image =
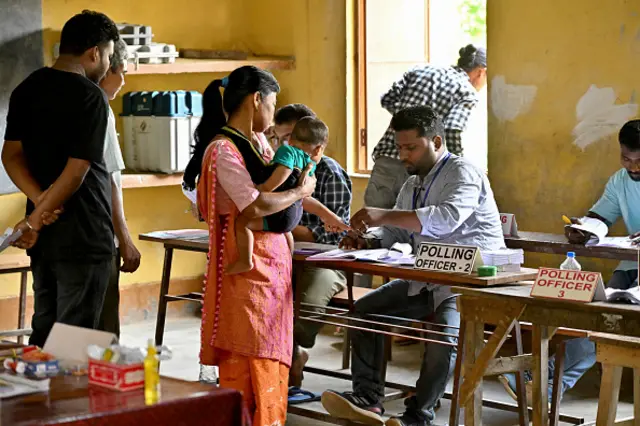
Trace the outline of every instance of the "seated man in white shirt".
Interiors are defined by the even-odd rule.
[[[356,213],[350,222],[353,228],[363,231],[370,227],[380,227],[369,231],[378,239],[366,240],[349,235],[340,242],[343,247],[389,247],[396,242],[413,243],[414,249],[422,242],[432,242],[475,246],[485,250],[503,249],[504,243],[499,214],[487,177],[483,171],[465,159],[449,153],[446,148],[442,120],[429,107],[412,107],[396,113],[391,122],[401,160],[410,175],[401,190],[394,209],[365,208]],[[455,296],[448,286],[398,280],[394,280],[357,301],[355,305],[355,315],[381,314],[412,319],[431,317],[431,321],[445,326],[435,328],[446,335],[429,335],[430,339],[456,344],[460,317],[457,311]],[[380,370],[383,353],[384,335],[350,329],[353,349],[352,356],[353,392],[342,393],[327,390],[322,397],[323,406],[333,416],[371,424],[382,424],[384,388],[385,379]],[[435,418],[435,406],[444,393],[446,384],[454,372],[456,347],[427,343],[419,378],[416,384],[416,395],[405,400],[406,410],[401,416],[392,418],[385,424],[393,426],[419,426],[432,425]]]

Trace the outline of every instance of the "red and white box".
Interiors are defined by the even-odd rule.
[[[120,365],[108,362],[93,359],[89,358],[88,373],[89,383],[95,385],[119,391],[127,391],[144,388],[144,367],[142,363],[127,365]]]

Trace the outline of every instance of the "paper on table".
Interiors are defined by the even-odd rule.
[[[18,230],[18,231],[14,233],[12,228],[8,228],[5,232],[0,238],[0,252],[1,252],[8,248],[11,244],[19,239],[22,235],[22,231]]]
[[[638,248],[638,246],[633,244],[633,240],[628,237],[604,237],[599,239],[595,238],[590,239],[586,244],[586,246],[591,247],[597,246],[604,247],[629,248]]]
[[[7,373],[0,373],[0,399],[22,395],[41,392],[48,392],[50,385],[50,379],[45,379],[39,380],[31,379]]]
[[[208,231],[201,229],[182,229],[180,230],[176,230],[156,231],[148,233],[148,235],[154,237],[159,238],[163,238],[167,239],[172,238],[190,241],[197,241],[208,238]]]
[[[415,264],[415,256],[411,254],[405,254],[401,252],[393,250],[389,250],[387,255],[380,257],[377,262],[388,264],[397,265],[404,265],[406,266]]]
[[[315,254],[330,251],[335,249],[336,247],[333,245],[324,244],[307,242],[295,242],[294,247],[294,252],[298,254]]]
[[[307,258],[307,260],[314,261],[328,261],[332,260],[347,261],[363,260],[372,261],[376,261],[380,258],[388,254],[389,250],[387,249],[354,250],[333,249],[329,251],[313,255]]]
[[[405,243],[401,243],[395,242],[392,246],[390,250],[399,252],[406,256],[410,255],[413,251],[411,244]]]
[[[399,265],[413,265],[415,261],[414,255],[409,254],[405,254],[401,251],[384,249],[352,250],[335,249],[326,252],[313,255],[308,257],[307,260],[314,261],[356,261],[356,260]]]

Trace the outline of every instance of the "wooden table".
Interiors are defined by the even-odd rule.
[[[549,421],[547,406],[548,402],[548,349],[549,341],[559,326],[563,327],[622,335],[640,337],[640,306],[599,302],[586,304],[529,297],[530,286],[513,286],[496,289],[484,288],[457,287],[452,290],[460,295],[458,303],[464,334],[464,375],[459,394],[460,402],[465,408],[465,426],[481,425],[482,391],[483,376],[499,374],[517,369],[531,368],[533,375],[533,426],[547,425]],[[520,320],[533,323],[533,354],[506,358],[494,359],[509,333]],[[485,345],[483,338],[484,324],[493,324],[497,327]]]
[[[308,256],[293,255],[293,264],[299,264],[312,265],[316,267],[344,271],[347,278],[347,287],[350,308],[353,304],[353,279],[355,273],[418,281],[444,285],[477,286],[484,287],[505,285],[535,279],[537,273],[535,269],[524,268],[519,272],[499,273],[494,277],[479,277],[475,274],[468,275],[423,271],[406,266],[395,266],[383,264],[362,262],[328,261],[312,262],[307,260]],[[174,250],[180,250],[208,253],[208,235],[206,230],[202,230],[199,234],[194,234],[186,238],[178,238],[170,236],[159,236],[152,233],[139,235],[139,240],[164,244],[165,253],[164,264],[161,283],[156,330],[156,344],[161,345],[163,338],[167,303],[173,301],[199,301],[202,297],[202,293],[192,293],[185,295],[169,295],[169,288],[173,255]],[[299,317],[300,309],[300,297],[296,297],[295,315]]]
[[[564,255],[570,251],[575,252],[577,256],[596,258],[637,261],[638,257],[638,249],[607,247],[587,247],[583,245],[569,243],[564,234],[557,234],[534,232],[519,232],[519,237],[505,237],[505,242],[508,247],[514,249],[522,249],[529,252],[535,252],[549,254],[560,254]]]
[[[452,286],[475,286],[486,287],[506,285],[534,279],[538,270],[524,268],[518,273],[500,273],[494,277],[479,277],[475,275],[450,274],[417,270],[411,267],[403,267],[363,262],[309,262],[306,256],[294,255],[293,260],[294,264],[312,265],[316,267],[344,271],[347,279],[348,298],[350,311],[353,307],[353,286],[355,273],[419,281]],[[168,235],[148,234],[140,234],[140,240],[164,244],[165,256],[159,299],[159,304],[156,328],[156,343],[161,344],[164,332],[167,303],[173,301],[202,301],[202,293],[192,293],[181,295],[169,295],[169,288],[173,250],[182,250],[206,253],[208,249],[208,232],[204,230],[199,233],[194,233],[185,238]],[[519,412],[522,424],[526,423],[526,403],[519,406],[485,399],[484,404],[490,407]],[[330,416],[297,406],[291,406],[289,412],[329,422],[337,422]],[[350,374],[306,366],[305,371],[350,380]],[[415,392],[415,387],[402,384],[387,382],[387,387],[400,390],[402,392],[394,394],[391,398],[404,395],[408,392]],[[296,293],[295,312],[296,318],[300,318],[300,295]],[[446,392],[445,397],[452,399],[454,406],[458,398]],[[347,320],[340,324],[346,328],[352,327]],[[456,364],[456,371],[459,377],[461,361]],[[423,340],[423,338],[407,335],[410,339]],[[454,381],[454,395],[457,391],[457,381]],[[565,419],[576,422],[576,418],[568,417]],[[524,387],[522,387],[522,397],[524,400]],[[414,330],[410,327],[404,327],[405,330]],[[521,343],[519,346],[520,354],[522,353]],[[345,424],[340,419],[338,424]],[[425,331],[420,328],[415,331]],[[388,334],[389,332],[377,331]],[[302,268],[298,268],[299,274]]]
[[[5,337],[18,337],[18,343],[23,344],[23,336],[31,334],[31,329],[25,327],[26,306],[27,298],[27,275],[30,270],[30,258],[24,254],[14,255],[0,255],[0,274],[20,273],[20,282],[19,305],[18,312],[17,329],[0,331],[0,338]]]
[[[161,379],[161,398],[159,403],[146,407],[143,390],[124,392],[113,391],[88,384],[87,377],[62,376],[52,379],[49,393],[35,394],[0,400],[0,425],[5,426],[32,425],[34,424],[87,426],[92,425],[137,425],[170,426],[183,424],[196,425],[241,425],[243,417],[242,397],[238,391],[230,389],[222,389],[196,382],[189,382],[163,377]]]

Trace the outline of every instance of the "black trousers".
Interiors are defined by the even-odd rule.
[[[70,261],[49,261],[39,256],[32,256],[31,265],[33,277],[34,303],[34,314],[32,318],[32,334],[28,343],[34,345],[43,346],[55,322],[59,322],[80,327],[96,329],[99,325],[99,321],[112,268],[112,258],[90,262]]]
[[[110,277],[105,296],[102,311],[99,322],[98,329],[106,331],[115,334],[119,339],[120,333],[119,306],[120,299],[119,294],[119,286],[120,268],[121,260],[119,250],[116,250],[116,255],[113,260],[111,268]]]

